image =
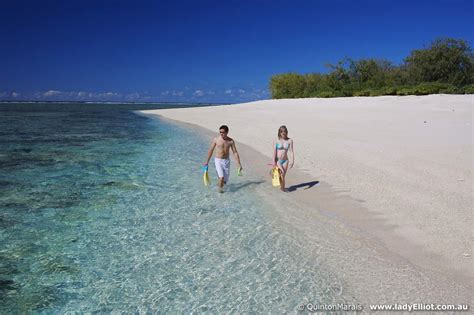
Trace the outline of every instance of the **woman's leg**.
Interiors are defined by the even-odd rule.
[[[285,178],[288,166],[288,160],[283,163],[278,163],[278,166],[280,170],[280,189],[281,191],[285,191]]]

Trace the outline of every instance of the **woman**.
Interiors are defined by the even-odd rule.
[[[278,140],[274,143],[273,148],[273,167],[277,166],[280,172],[280,187],[281,191],[286,191],[285,186],[285,177],[289,166],[291,168],[293,167],[295,159],[294,156],[294,147],[293,140],[288,137],[288,131],[285,125],[278,128]],[[289,157],[288,152],[290,151],[291,163]]]

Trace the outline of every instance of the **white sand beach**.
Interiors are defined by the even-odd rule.
[[[144,111],[144,113],[161,115],[166,118],[195,125],[217,133],[219,125],[226,124],[230,127],[230,136],[267,157],[265,161],[250,161],[241,153],[244,168],[250,163],[265,170],[272,151],[272,141],[276,139],[277,130],[280,125],[286,125],[295,144],[296,158],[295,168],[308,180],[318,180],[322,185],[290,195],[314,205],[319,211],[331,212],[349,225],[362,230],[383,243],[386,248],[421,268],[439,273],[454,279],[463,279],[469,285],[474,277],[472,260],[473,158],[473,95],[432,95],[428,96],[398,96],[267,100],[242,104],[184,109],[171,109]],[[293,176],[291,169],[287,178],[289,186],[301,183],[302,177]]]

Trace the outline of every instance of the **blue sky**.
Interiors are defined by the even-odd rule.
[[[166,1],[104,1],[98,0],[38,1],[0,1],[0,100],[63,100],[215,102],[240,102],[269,98],[268,83],[271,75],[292,71],[301,73],[326,72],[326,63],[334,63],[343,58],[384,58],[398,64],[414,49],[422,48],[438,37],[449,37],[466,39],[472,47],[474,36],[472,29],[473,0],[392,1],[388,0],[332,1],[267,0],[239,1],[224,0]]]

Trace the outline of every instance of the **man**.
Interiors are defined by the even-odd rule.
[[[214,149],[216,149],[215,160],[215,165],[219,180],[218,181],[218,191],[222,193],[224,184],[228,183],[230,168],[229,152],[231,148],[238,165],[239,173],[242,169],[239,154],[238,154],[234,140],[228,136],[229,129],[226,125],[222,125],[219,129],[220,135],[213,139],[208,152],[207,160],[204,166],[207,167],[210,159],[213,155]]]

